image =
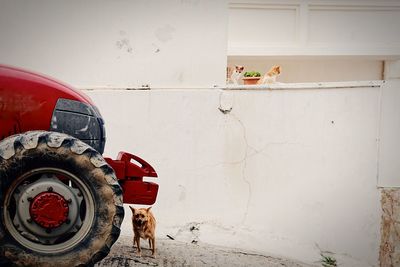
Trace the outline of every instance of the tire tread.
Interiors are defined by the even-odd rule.
[[[101,154],[91,147],[78,139],[62,133],[41,131],[31,131],[15,135],[8,137],[0,142],[0,167],[3,162],[8,160],[15,156],[17,151],[20,149],[28,150],[37,148],[42,145],[55,149],[63,147],[70,150],[73,153],[77,155],[87,157],[94,167],[102,172],[106,183],[112,190],[115,207],[115,213],[112,222],[112,228],[108,237],[101,248],[94,252],[92,258],[87,262],[79,262],[74,266],[88,266],[93,265],[107,256],[113,244],[115,243],[119,236],[121,231],[121,224],[123,220],[124,214],[122,194],[122,190],[120,186],[113,170],[104,159]],[[41,263],[34,266],[48,266],[48,263]]]

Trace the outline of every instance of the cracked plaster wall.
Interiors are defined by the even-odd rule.
[[[158,219],[158,236],[162,238],[168,235],[179,240],[203,242],[249,249],[263,253],[281,255],[312,263],[320,259],[320,250],[332,252],[339,263],[349,266],[376,266],[378,262],[380,218],[380,194],[376,187],[377,160],[376,143],[379,103],[379,88],[343,88],[319,90],[227,91],[216,90],[87,91],[102,112],[106,122],[107,136],[106,155],[115,156],[119,150],[130,151],[142,157],[152,164],[159,173],[160,190],[158,200],[153,209]],[[122,234],[131,236],[130,213],[128,208]],[[196,225],[196,231],[191,231],[189,225]]]

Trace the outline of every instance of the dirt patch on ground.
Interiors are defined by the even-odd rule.
[[[142,242],[142,257],[136,257],[136,250],[132,246],[132,237],[121,236],[114,245],[109,255],[95,266],[98,267],[114,267],[145,266],[233,266],[251,266],[280,267],[284,266],[291,267],[305,267],[312,266],[306,264],[276,257],[254,253],[237,249],[209,245],[202,243],[186,243],[168,239],[156,239],[156,258],[151,258],[151,250],[149,250],[147,242]]]

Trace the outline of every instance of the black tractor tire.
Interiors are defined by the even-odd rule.
[[[109,254],[111,247],[118,238],[120,233],[120,228],[124,215],[122,196],[122,190],[116,178],[113,170],[96,150],[79,140],[68,135],[54,132],[38,131],[32,131],[8,137],[0,142],[0,266],[27,266],[44,267],[55,266],[60,267],[83,266],[92,266]],[[19,193],[21,188],[30,183],[35,189],[35,183],[40,175],[52,175],[53,181],[61,175],[71,177],[71,182],[65,186],[66,191],[73,182],[76,186],[71,192],[79,191],[77,195],[84,199],[76,206],[80,209],[77,213],[79,218],[80,229],[68,234],[62,241],[55,241],[50,244],[36,241],[28,235],[19,230],[20,225],[15,222],[16,210],[21,209],[21,205],[16,204],[15,195]],[[59,184],[58,180],[53,182]],[[70,235],[74,236],[69,239]]]

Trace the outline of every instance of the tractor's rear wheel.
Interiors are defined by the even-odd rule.
[[[120,226],[123,219],[122,192],[112,169],[105,161],[99,153],[81,141],[67,135],[53,132],[33,131],[7,138],[0,142],[0,213],[1,217],[0,226],[0,263],[21,266],[90,266],[102,259],[108,254],[111,247],[118,237],[120,232]]]

